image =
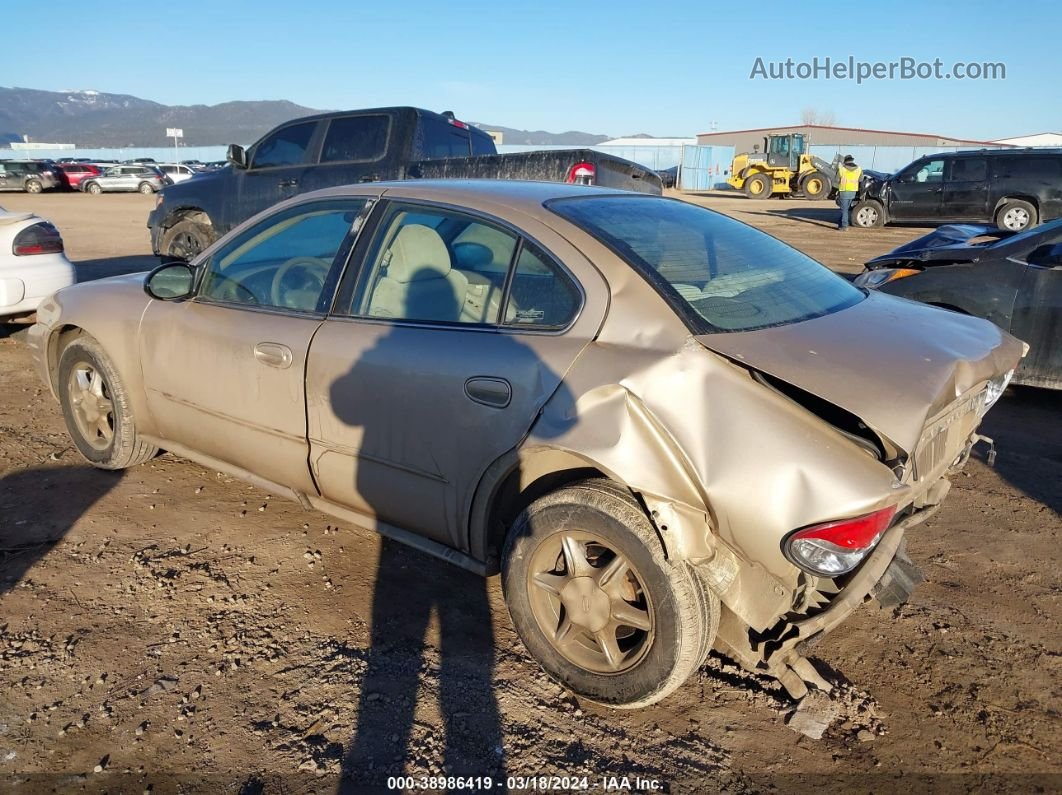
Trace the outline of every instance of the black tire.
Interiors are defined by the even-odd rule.
[[[580,696],[615,708],[637,708],[659,701],[682,685],[705,660],[715,638],[720,612],[719,601],[685,562],[668,560],[651,522],[629,492],[606,480],[591,480],[560,489],[533,502],[514,522],[502,552],[502,584],[511,619],[525,646],[551,678]],[[635,641],[622,666],[611,672],[595,671],[558,650],[578,643],[581,654],[595,647],[580,627],[571,631],[564,642],[552,639],[536,614],[537,584],[542,559],[549,560],[557,540],[572,532],[595,537],[602,543],[588,542],[583,550],[603,549],[593,578],[566,572],[560,579],[570,585],[576,580],[593,580],[621,555],[630,566],[616,583],[620,588],[636,587],[635,600],[643,599],[652,622],[640,637],[630,624],[621,642]],[[557,593],[555,601],[561,627],[569,616],[590,614],[590,598],[580,596],[583,613],[577,607],[570,615]],[[565,551],[559,559],[562,568],[568,559]]]
[[[753,199],[765,199],[771,196],[773,189],[772,179],[766,174],[761,172],[751,175],[744,181],[743,190],[746,196]]]
[[[155,190],[150,183],[146,182],[141,182],[138,188],[138,192],[142,194],[147,195],[153,194]]]
[[[825,174],[820,171],[813,171],[805,175],[800,182],[800,187],[802,192],[807,199],[814,200],[821,200],[827,198],[832,189],[832,184],[830,178]]]
[[[882,205],[875,201],[871,200],[860,200],[853,204],[850,211],[850,221],[851,225],[861,228],[872,228],[884,226],[884,211]]]
[[[1038,218],[1037,210],[1033,205],[1026,201],[1014,199],[1006,199],[997,211],[995,217],[995,223],[998,228],[1013,232],[1019,232],[1036,225]]]
[[[98,183],[94,182],[90,182],[85,186],[84,191],[93,195],[98,195],[103,192],[101,187]]]
[[[160,246],[160,252],[162,256],[191,261],[214,242],[214,231],[211,226],[191,220],[185,219],[170,227],[163,235]]]
[[[57,388],[64,418],[72,440],[83,457],[95,467],[111,470],[123,469],[148,461],[158,453],[158,448],[140,439],[137,434],[127,392],[110,360],[99,343],[91,336],[83,335],[74,339],[62,351],[59,362]],[[111,437],[108,442],[104,434],[86,432],[83,405],[74,395],[70,385],[88,372],[98,374],[102,382],[98,392],[109,404],[111,409],[106,422],[111,428]]]
[[[25,192],[32,194],[40,194],[43,190],[43,185],[39,180],[35,179],[26,180],[25,187]]]

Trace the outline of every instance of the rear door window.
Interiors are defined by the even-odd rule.
[[[467,324],[497,324],[503,300],[506,273],[518,244],[517,236],[474,217],[446,209],[414,205],[397,205],[391,209],[375,240],[349,313],[353,315],[385,320]],[[500,273],[483,268],[494,259],[501,259],[506,266]],[[483,240],[489,240],[500,249],[495,251]]]
[[[373,114],[332,119],[329,124],[321,156],[321,163],[338,162],[369,162],[381,159],[386,154],[391,124],[391,116],[384,114]]]
[[[255,169],[296,165],[306,162],[307,151],[318,122],[307,122],[290,126],[278,130],[262,141],[256,148],[251,167]]]

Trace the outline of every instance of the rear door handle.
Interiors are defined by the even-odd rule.
[[[511,403],[512,389],[510,383],[505,379],[493,377],[473,377],[466,380],[464,387],[466,396],[473,401],[480,404],[496,408],[505,408]]]
[[[257,361],[263,364],[281,369],[287,369],[292,364],[293,358],[291,349],[284,345],[278,343],[266,342],[261,342],[254,346],[254,355]]]

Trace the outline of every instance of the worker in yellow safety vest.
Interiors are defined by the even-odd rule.
[[[838,171],[838,204],[840,208],[840,217],[838,229],[843,232],[848,229],[851,206],[857,196],[862,170],[856,163],[852,155],[846,155]]]

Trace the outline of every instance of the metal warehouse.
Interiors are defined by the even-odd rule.
[[[807,124],[702,133],[697,135],[697,143],[701,145],[732,146],[736,152],[752,152],[754,147],[762,149],[764,139],[767,135],[802,133],[811,144],[822,145],[902,146],[915,147],[972,147],[991,146],[992,142],[965,139],[929,134]]]

